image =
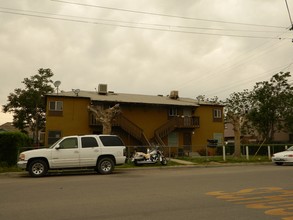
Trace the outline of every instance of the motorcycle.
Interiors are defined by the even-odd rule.
[[[157,147],[150,151],[148,148],[147,153],[141,152],[135,152],[134,157],[133,155],[132,161],[136,166],[146,164],[155,164],[160,162],[163,165],[167,165],[167,161],[164,155],[163,156],[163,152],[158,149],[158,147]]]

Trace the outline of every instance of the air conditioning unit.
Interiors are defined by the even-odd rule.
[[[101,94],[107,94],[107,84],[99,84],[98,89],[98,93]]]
[[[170,92],[170,98],[173,99],[178,99],[179,98],[179,94],[178,91],[174,91],[174,90]]]

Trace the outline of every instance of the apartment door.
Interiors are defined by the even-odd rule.
[[[192,138],[192,134],[189,132],[185,132],[183,135],[183,142],[184,150],[190,152],[191,152]]]

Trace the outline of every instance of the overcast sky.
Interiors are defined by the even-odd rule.
[[[37,74],[38,68],[50,68],[54,74],[53,81],[61,80],[60,89],[66,91],[77,89],[93,91],[102,83],[108,84],[108,90],[121,93],[156,95],[168,95],[171,90],[178,90],[181,97],[195,98],[199,95],[204,95],[208,98],[218,97],[223,100],[232,93],[252,88],[256,82],[269,80],[272,75],[281,71],[293,71],[293,31],[288,31],[291,25],[285,1],[279,0],[114,0],[0,0],[0,72],[1,76],[0,97],[1,106],[7,103],[7,96],[17,88],[23,88],[22,79]],[[0,124],[13,120],[12,116],[0,112]],[[289,11],[293,13],[293,0],[287,0]]]

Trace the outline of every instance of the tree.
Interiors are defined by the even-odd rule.
[[[8,103],[5,105],[3,105],[3,112],[9,112],[13,113],[13,123],[15,127],[22,131],[26,133],[26,128],[28,128],[33,132],[34,136],[34,142],[38,145],[38,132],[45,127],[45,111],[46,113],[45,105],[45,95],[48,93],[52,93],[55,89],[49,84],[52,83],[51,77],[53,76],[53,72],[49,69],[42,69],[42,68],[38,70],[38,74],[34,75],[29,78],[25,78],[22,82],[25,86],[25,89],[18,88],[14,90],[14,93],[10,93],[8,97]]]
[[[94,113],[96,120],[102,123],[103,129],[103,134],[111,134],[112,122],[115,117],[121,112],[119,105],[120,104],[116,104],[116,105],[108,109],[104,110],[101,107],[97,106],[94,107],[90,106],[88,108],[90,111]]]
[[[240,157],[241,155],[241,133],[246,129],[244,128],[249,128],[248,125],[247,114],[251,106],[250,103],[248,90],[244,90],[243,92],[235,92],[231,94],[229,98],[228,97],[224,103],[225,105],[224,109],[225,111],[225,121],[226,123],[230,123],[233,125],[234,135],[234,156],[236,157]]]
[[[285,98],[286,102],[284,104],[287,106],[284,109],[283,115],[284,123],[284,131],[286,131],[292,133],[293,133],[293,95],[288,95],[286,99]]]
[[[273,138],[276,131],[279,131],[287,127],[290,129],[291,123],[293,119],[292,116],[293,108],[292,104],[293,88],[288,82],[288,78],[291,76],[289,72],[281,72],[272,76],[270,81],[257,82],[250,96],[252,103],[253,108],[249,111],[248,117],[252,124],[256,129],[261,136],[263,140],[269,142],[273,141]]]

